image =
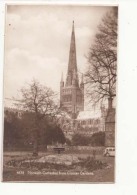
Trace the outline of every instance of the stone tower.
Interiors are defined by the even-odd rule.
[[[75,40],[75,33],[74,26],[74,22],[73,20],[72,30],[70,47],[69,56],[68,69],[67,71],[66,82],[64,82],[63,77],[63,75],[62,74],[60,85],[60,105],[62,109],[68,112],[73,119],[75,119],[76,118],[79,111],[83,111],[84,109],[84,90],[83,75],[82,75],[80,84],[79,81],[77,69],[76,49]]]

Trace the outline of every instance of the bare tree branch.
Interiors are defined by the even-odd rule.
[[[89,65],[85,73],[85,83],[87,87],[87,93],[90,98],[92,102],[97,103],[107,98],[112,98],[116,96],[116,87],[117,65],[117,8],[113,8],[110,12],[105,15],[100,24],[98,27],[98,31],[96,35],[94,40],[94,44],[90,47],[88,56],[87,58]]]
[[[34,142],[33,147],[34,145],[34,150],[33,152],[36,156],[38,153],[38,133],[41,127],[40,127],[42,122],[44,118],[48,118],[48,120],[53,120],[53,118],[55,118],[60,111],[59,105],[56,102],[57,94],[49,88],[40,84],[39,82],[34,79],[33,81],[26,86],[20,90],[22,98],[19,100],[24,110],[28,111],[30,113],[32,112],[33,119],[34,123],[32,129],[33,127],[33,131]]]

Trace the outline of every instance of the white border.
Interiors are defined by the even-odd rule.
[[[137,171],[137,151],[136,153],[137,145],[137,79],[137,1],[124,0],[94,1],[81,1],[73,1],[73,3],[74,4],[78,3],[82,4],[103,5],[115,5],[119,4],[119,29],[118,66],[118,87],[117,110],[117,139],[116,176],[116,184],[44,184],[26,184],[22,183],[6,184],[0,183],[0,190],[1,194],[18,194],[22,195],[27,194],[32,194],[34,195],[39,193],[48,194],[48,193],[53,194],[93,194],[98,195],[102,194],[117,195],[126,195],[137,194],[137,189],[136,185],[137,177],[136,179]],[[6,3],[11,4],[46,4],[44,3],[53,4],[67,4],[72,2],[72,1],[16,1],[11,1],[0,1],[0,87],[0,135],[2,138],[2,111],[2,85],[3,65],[4,31],[4,17],[5,5]]]

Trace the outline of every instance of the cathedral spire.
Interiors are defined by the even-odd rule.
[[[77,64],[76,55],[76,51],[75,36],[74,22],[73,20],[72,29],[71,40],[70,47],[69,56],[68,69],[66,82],[66,86],[68,86],[72,85],[73,75],[74,71],[76,75],[77,75]],[[77,76],[76,82],[78,85],[78,76]]]
[[[67,74],[66,81],[65,85],[63,79],[63,74],[60,83],[60,105],[61,109],[68,113],[71,117],[72,119],[76,119],[77,116],[79,112],[84,110],[84,88],[83,77],[82,75],[81,83],[79,83],[78,72],[77,68],[76,49],[75,37],[75,33],[74,20],[72,24],[72,29],[70,45],[69,57]]]

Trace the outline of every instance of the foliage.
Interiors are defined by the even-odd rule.
[[[10,121],[6,121],[8,120],[4,119],[4,148],[19,147],[17,146],[22,145],[23,141],[23,136],[22,131],[23,129],[21,127],[20,120],[16,118],[13,118],[12,122]]]
[[[79,146],[104,146],[105,144],[105,132],[99,132],[95,133],[91,136],[86,136],[81,134],[77,134],[79,133],[73,135],[72,140],[72,145]]]
[[[107,165],[107,164],[102,162],[101,160],[97,160],[90,156],[89,156],[86,158],[81,160],[81,162],[79,164],[82,166],[80,167],[86,168],[87,171],[92,171],[105,168]]]
[[[34,117],[34,113],[26,112],[24,114],[23,113],[21,118],[15,117],[14,113],[11,112],[10,115],[10,120],[9,120],[5,118],[4,121],[4,148],[7,149],[18,148],[16,149],[21,148],[25,150],[28,149],[32,149],[32,144],[35,138],[34,135],[33,128],[34,122],[33,124]],[[46,148],[47,144],[51,144],[54,142],[56,142],[64,144],[65,142],[65,138],[61,128],[55,124],[49,123],[48,122],[46,118],[45,119],[44,117],[39,126],[41,128],[39,128],[37,140],[39,145],[41,146],[41,149]]]
[[[57,162],[52,163],[46,162],[37,162],[36,159],[30,159],[26,161],[25,159],[16,160],[14,159],[11,160],[6,163],[7,166],[15,168],[23,168],[33,170],[33,169],[38,170],[46,169],[47,170],[54,170],[58,171],[67,170],[73,170],[74,172],[74,169],[77,170],[77,168],[81,168],[78,170],[83,171],[92,171],[102,169],[106,167],[108,165],[100,160],[97,160],[90,156],[86,157],[88,158],[81,158],[79,162],[75,163],[70,164],[72,165],[60,164],[55,163]]]
[[[85,146],[89,145],[90,139],[90,137],[89,136],[85,136],[77,133],[78,134],[74,134],[72,138],[72,145],[79,146]]]
[[[70,139],[66,138],[64,139],[66,139],[65,143],[69,146],[73,145],[72,144],[72,141]]]
[[[92,147],[93,146],[105,146],[105,132],[97,132],[99,133],[94,133],[91,138]]]
[[[34,80],[31,83],[24,87],[20,89],[21,95],[20,103],[22,108],[22,109],[26,111],[31,114],[28,114],[26,120],[27,122],[28,118],[30,120],[29,122],[30,124],[29,131],[31,134],[32,139],[33,143],[33,155],[37,156],[38,154],[39,137],[42,132],[41,130],[43,129],[43,122],[45,122],[45,118],[49,123],[49,120],[51,120],[51,122],[55,121],[56,115],[60,113],[60,110],[58,105],[56,102],[56,93],[49,88],[45,86],[40,84],[38,81]],[[25,122],[24,125],[26,126]]]
[[[44,141],[48,144],[53,144],[58,142],[59,143],[64,144],[66,140],[63,132],[61,128],[57,125],[48,125],[45,130],[45,139]]]

